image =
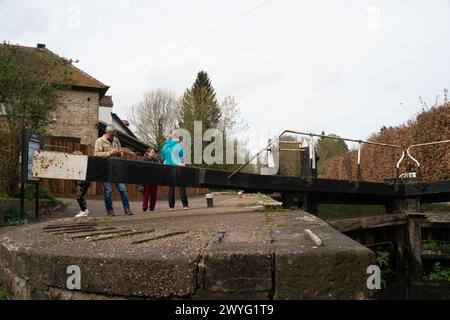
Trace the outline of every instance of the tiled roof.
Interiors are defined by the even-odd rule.
[[[65,63],[61,63],[59,68],[55,72],[55,78],[62,74],[66,71],[70,76],[71,82],[69,85],[75,89],[78,88],[98,90],[102,96],[106,93],[109,87],[85,72],[70,63]],[[43,59],[55,57],[61,61],[64,62],[64,59],[59,56],[46,48],[40,49],[34,47],[20,46],[16,46],[23,49],[27,60],[38,63]],[[0,44],[0,51],[5,44]]]

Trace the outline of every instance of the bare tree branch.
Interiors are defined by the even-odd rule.
[[[155,91],[149,91],[145,93],[141,102],[133,107],[130,116],[131,123],[135,129],[136,133],[143,141],[160,149],[164,145],[165,137],[175,129],[177,124],[177,119],[179,111],[178,101],[173,93],[165,90],[159,89]]]
[[[248,128],[247,122],[246,124],[241,117],[241,112],[239,108],[238,109],[238,104],[235,100],[235,98],[231,96],[226,96],[221,104],[221,117],[219,123],[219,130],[221,130],[224,135],[232,135],[246,131]]]

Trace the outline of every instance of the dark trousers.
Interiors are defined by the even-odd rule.
[[[170,186],[169,189],[168,200],[170,209],[175,207],[175,186]],[[181,200],[183,205],[183,207],[188,207],[188,200],[187,196],[186,189],[185,187],[179,187],[179,191]]]
[[[158,186],[156,185],[144,185],[143,200],[142,207],[143,211],[148,211],[146,210],[150,209],[150,211],[154,211],[156,203],[157,197]],[[150,201],[150,207],[149,204],[149,199]]]
[[[82,181],[77,181],[76,184],[76,199],[80,207],[81,211],[85,211],[87,209],[87,205],[85,200],[84,197],[86,193],[90,186],[90,182]]]

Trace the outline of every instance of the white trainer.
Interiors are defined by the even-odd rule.
[[[189,207],[185,207],[182,209],[186,210],[190,210],[190,208]]]
[[[87,210],[83,211],[82,211],[77,215],[74,217],[77,218],[88,217],[89,215],[89,211]]]

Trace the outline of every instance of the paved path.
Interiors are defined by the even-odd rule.
[[[212,210],[207,208],[206,201],[204,196],[189,197],[190,211],[185,212],[182,207],[181,201],[177,198],[174,212],[170,211],[168,205],[167,200],[158,200],[156,206],[156,210],[152,212],[143,213],[141,207],[141,201],[130,201],[130,203],[134,216],[159,217],[163,217],[167,215],[175,215],[194,211],[201,209]],[[238,198],[237,195],[222,193],[214,193],[214,206],[218,208],[233,208],[257,205],[261,199],[256,195],[247,195],[242,199]],[[65,209],[56,211],[48,215],[42,216],[36,221],[33,221],[33,223],[45,222],[53,220],[58,220],[68,218],[74,218],[80,211],[78,204],[74,198],[58,198],[66,204]],[[102,217],[106,216],[106,211],[104,201],[99,199],[89,199],[87,203],[90,213],[90,217]],[[114,201],[113,203],[117,217],[124,217],[123,207],[120,201]],[[5,227],[0,227],[0,234],[16,229],[21,228],[16,226],[9,226]]]
[[[66,203],[67,207],[62,211],[55,212],[55,213],[48,217],[43,218],[43,220],[73,217],[81,211],[75,199],[71,198],[60,198],[58,199]],[[106,211],[104,201],[99,199],[92,200],[87,200],[88,208],[90,212],[90,216],[97,217],[106,215]],[[218,193],[214,195],[214,205],[221,207],[231,205],[233,206],[239,204],[237,202],[229,200],[237,199],[237,195],[224,194]],[[189,198],[189,204],[191,209],[206,208],[206,200],[204,196],[198,196]],[[156,206],[155,212],[149,212],[145,214],[156,214],[165,212],[169,212],[167,200],[158,200]],[[132,210],[135,215],[144,214],[142,211],[142,201],[130,201],[130,205]],[[114,201],[113,206],[114,204],[115,214],[118,216],[124,215],[123,208],[120,201]],[[179,199],[177,199],[175,211],[183,211],[183,208]],[[242,200],[241,203],[248,203],[248,199],[246,200]],[[252,201],[256,203],[257,199]]]

